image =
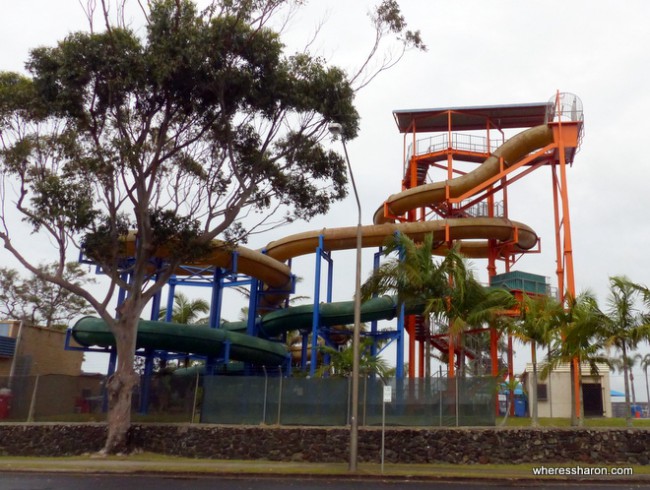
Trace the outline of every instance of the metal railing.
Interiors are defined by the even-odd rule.
[[[448,132],[439,134],[415,141],[415,153],[413,153],[413,144],[409,144],[407,151],[407,160],[414,156],[419,156],[449,150],[463,151],[482,154],[487,154],[492,152],[504,143],[502,138],[491,139],[488,146],[488,137],[464,133],[451,133],[451,143]]]

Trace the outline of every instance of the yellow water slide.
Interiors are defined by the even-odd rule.
[[[485,257],[487,253],[487,238],[503,242],[513,241],[520,250],[529,250],[537,244],[537,235],[531,228],[521,223],[502,218],[478,217],[447,219],[419,222],[394,223],[394,218],[385,216],[385,209],[393,216],[403,215],[410,210],[443,202],[448,194],[450,198],[457,198],[495,177],[500,171],[520,161],[528,155],[553,143],[553,131],[549,125],[541,125],[519,133],[500,146],[495,152],[473,171],[454,179],[418,186],[390,196],[374,215],[374,224],[362,227],[362,247],[377,247],[383,245],[387,238],[398,232],[406,234],[416,241],[422,239],[425,234],[433,233],[434,241],[440,245],[436,252],[444,253],[446,242],[461,240],[461,251],[469,257]],[[264,253],[240,246],[236,248],[237,271],[257,278],[273,289],[286,289],[290,283],[290,268],[284,263],[289,259],[315,252],[321,238],[326,252],[356,248],[356,226],[349,227],[325,228],[291,235],[268,244]],[[192,265],[231,268],[235,261],[232,251],[216,246],[214,252]],[[134,237],[129,237],[127,248],[132,247]]]
[[[537,244],[537,235],[531,228],[521,223],[504,218],[477,217],[449,219],[420,222],[395,223],[392,217],[402,215],[411,210],[445,201],[446,197],[457,198],[488,182],[500,173],[503,168],[507,168],[520,161],[528,155],[553,143],[553,132],[551,127],[545,124],[528,129],[508,140],[480,165],[472,171],[454,179],[418,186],[390,196],[374,215],[374,225],[362,226],[362,247],[375,247],[383,245],[388,237],[399,231],[418,241],[427,233],[433,233],[434,241],[442,245],[436,250],[443,254],[448,240],[461,240],[461,252],[470,257],[487,257],[487,238],[503,242],[513,241],[519,250],[529,250]],[[268,256],[283,262],[294,257],[314,252],[322,235],[323,246],[326,251],[353,249],[356,245],[356,227],[349,227],[315,230],[288,236],[282,239],[269,243],[266,249]],[[386,209],[391,216],[384,215]]]
[[[549,125],[545,124],[531,128],[516,135],[495,150],[493,154],[474,170],[454,179],[418,186],[390,196],[382,206],[375,212],[373,221],[377,224],[395,220],[384,215],[386,209],[391,216],[399,216],[413,209],[445,201],[447,192],[450,199],[459,198],[478,186],[489,181],[499,174],[502,167],[507,168],[520,161],[531,153],[553,143],[553,130]],[[496,236],[490,236],[490,230],[486,229],[487,234],[485,238],[502,239]],[[522,248],[529,248],[533,245],[526,247],[526,243],[521,243]],[[480,222],[476,226],[483,226]]]
[[[418,222],[395,223],[393,218],[414,209],[473,194],[482,184],[487,184],[505,168],[520,162],[533,152],[553,143],[553,132],[546,124],[523,132],[506,142],[473,171],[454,179],[415,187],[389,197],[374,215],[374,224],[362,227],[362,247],[377,247],[383,245],[387,238],[398,232],[405,234],[418,241],[431,232],[437,247],[434,253],[443,253],[449,241],[461,241],[461,252],[470,257],[485,257],[487,253],[487,239],[512,243],[521,250],[531,249],[537,242],[537,234],[526,225],[502,218],[480,217],[459,218]],[[277,305],[290,294],[291,271],[285,263],[288,259],[313,253],[321,243],[326,252],[356,248],[357,226],[317,230],[291,235],[268,244],[264,253],[243,247],[230,249],[217,242],[212,252],[195,263],[184,265],[209,269],[213,266],[231,269],[263,281],[269,291],[262,299],[264,305]],[[276,343],[220,329],[191,329],[184,327],[179,332],[160,322],[143,322],[137,336],[140,347],[161,348],[214,355],[222,355],[226,341],[234,345],[233,358],[254,362],[277,364],[283,362],[287,348]],[[113,337],[105,323],[98,319],[84,318],[73,327],[74,338],[83,345],[112,345]],[[279,325],[274,331],[295,329],[297,308],[289,308],[270,315]],[[395,315],[394,305],[388,297],[390,304],[374,313],[376,318],[389,318]],[[337,309],[337,321],[344,321],[341,310],[352,320],[352,305],[338,304]],[[135,235],[129,235],[125,241],[125,257],[135,254]],[[169,253],[162,247],[157,253],[161,258]],[[313,313],[307,312],[308,321]]]

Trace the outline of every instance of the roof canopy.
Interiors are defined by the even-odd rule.
[[[508,105],[429,109],[397,110],[393,112],[400,133],[412,132],[440,132],[449,130],[449,117],[451,117],[451,129],[455,131],[485,130],[489,120],[491,123],[490,127],[500,129],[533,127],[544,123],[549,102]],[[412,125],[415,121],[415,131]]]

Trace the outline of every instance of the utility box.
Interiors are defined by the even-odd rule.
[[[6,388],[2,388],[4,389],[0,389],[0,420],[8,418],[10,413],[11,407],[11,402],[13,397],[10,390]]]

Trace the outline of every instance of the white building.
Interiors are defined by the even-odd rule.
[[[569,364],[562,364],[552,371],[546,379],[542,380],[540,374],[544,364],[538,364],[538,381],[537,394],[531,388],[532,364],[528,363],[521,381],[528,396],[529,413],[533,412],[532,407],[536,397],[538,398],[538,417],[550,417],[571,418],[571,373]],[[582,364],[582,396],[585,417],[596,416],[612,417],[610,391],[610,370],[607,365],[598,363],[598,374],[591,374],[589,364]]]

